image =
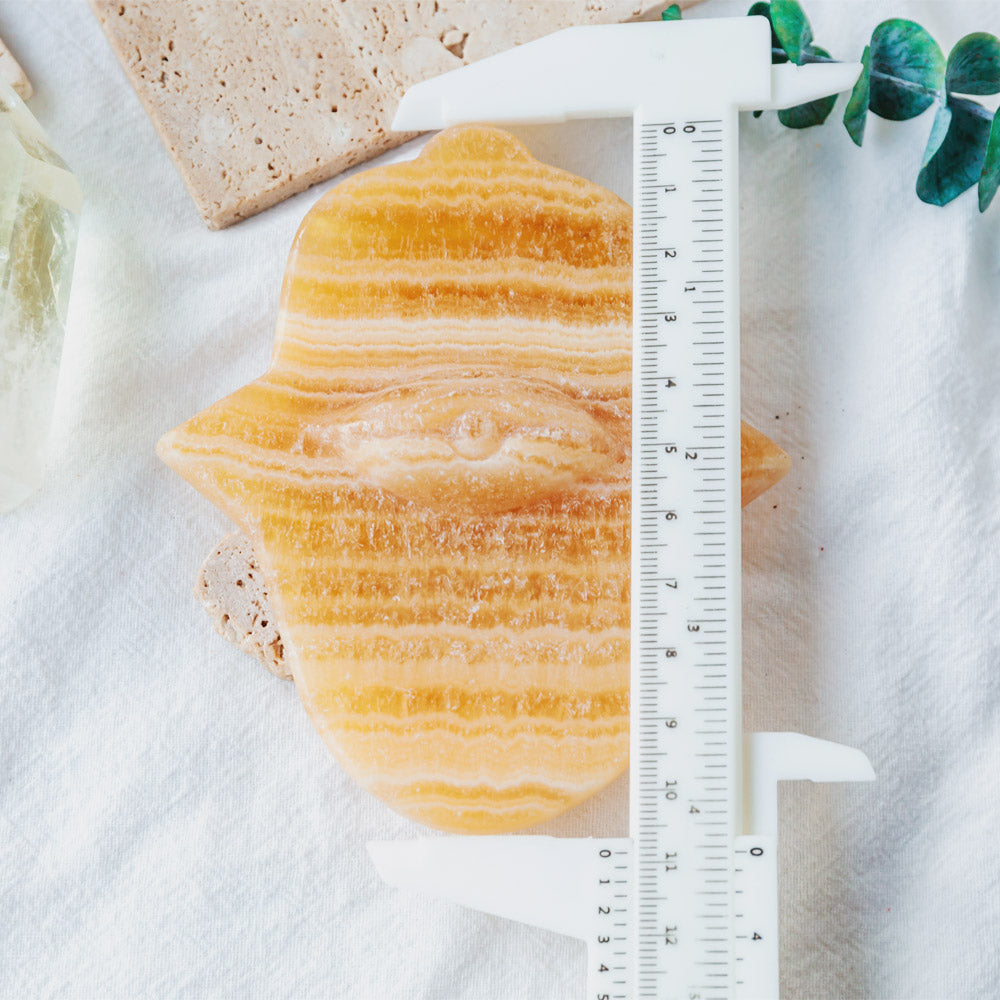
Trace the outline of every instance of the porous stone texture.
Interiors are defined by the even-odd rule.
[[[6,83],[24,100],[28,99],[34,94],[31,84],[23,70],[0,38],[0,80]]]
[[[208,227],[216,230],[232,224],[413,137],[388,131],[401,94],[413,83],[569,25],[618,22],[656,14],[666,4],[649,0],[517,0],[411,0],[393,3],[311,2],[211,0],[142,3],[90,0],[118,58],[173,159]]]
[[[284,648],[270,605],[266,585],[249,539],[241,533],[232,533],[221,540],[205,560],[199,572],[194,592],[209,614],[219,634],[262,662],[272,674],[284,679],[291,679],[291,672],[284,662]]]
[[[76,245],[81,196],[79,185],[60,157],[51,148],[42,129],[22,101],[7,84],[0,82],[0,513],[14,508],[41,486],[63,344],[66,313]]]

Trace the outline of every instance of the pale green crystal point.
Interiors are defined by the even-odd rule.
[[[13,508],[41,486],[62,348],[81,203],[80,187],[60,157],[51,149],[41,128],[13,89],[0,81],[0,513]]]

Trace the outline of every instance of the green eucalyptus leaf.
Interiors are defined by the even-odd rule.
[[[873,33],[870,46],[870,109],[880,117],[900,121],[915,117],[932,105],[941,95],[944,81],[945,59],[938,45],[923,27],[909,20],[892,19],[879,24]]]
[[[870,80],[870,47],[866,46],[861,59],[862,71],[853,89],[843,115],[843,122],[848,133],[858,147],[862,145],[867,117],[869,102]]]
[[[823,124],[835,106],[836,100],[836,94],[786,109],[782,109],[777,112],[778,120],[787,127],[795,129],[801,129]]]
[[[772,64],[786,63],[789,57],[785,54],[782,44],[775,31],[771,11],[771,3],[764,0],[757,0],[748,11],[748,16],[762,16],[766,17],[771,27],[771,38]],[[755,113],[755,117],[759,117],[759,113]]]
[[[949,93],[984,95],[1000,92],[1000,40],[988,33],[976,32],[965,36],[956,43],[948,57],[946,72],[946,88]]]
[[[790,60],[796,64],[802,64],[804,56],[809,50],[813,39],[812,29],[805,14],[797,0],[772,0],[770,7],[770,15],[773,31]]]
[[[921,200],[934,205],[944,205],[976,183],[982,173],[990,131],[990,115],[977,103],[961,98],[950,98],[946,107],[939,108],[930,136],[923,166],[918,176],[916,188],[918,196]]]
[[[984,161],[978,185],[979,212],[984,212],[989,206],[1000,185],[1000,114],[994,114],[988,139]]]
[[[938,152],[946,137],[952,121],[952,111],[949,105],[942,105],[937,110],[923,155],[921,166],[926,166]]]
[[[787,127],[795,129],[800,129],[822,124],[830,114],[835,104],[838,95],[834,94],[787,109],[779,110],[777,114],[780,122]],[[829,53],[817,46],[811,50],[816,54],[829,59]]]
[[[672,21],[681,20],[682,14],[679,4],[675,3],[665,9],[661,14],[661,21]]]

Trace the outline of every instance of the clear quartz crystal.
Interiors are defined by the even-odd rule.
[[[62,348],[81,203],[80,186],[61,158],[50,148],[47,138],[21,99],[5,84],[0,81],[0,512],[9,511],[41,486]]]

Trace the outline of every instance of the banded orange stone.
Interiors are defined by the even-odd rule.
[[[492,127],[463,127],[441,133],[413,162],[370,170],[337,185],[309,212],[295,239],[285,275],[274,355],[266,374],[165,435],[158,449],[164,460],[227,514],[251,538],[266,580],[298,691],[318,731],[353,778],[400,812],[443,830],[485,832],[511,831],[554,816],[605,786],[628,766],[631,290],[631,209],[611,192],[533,159],[518,140]],[[743,427],[744,501],[774,482],[787,468],[787,456],[761,433]]]

